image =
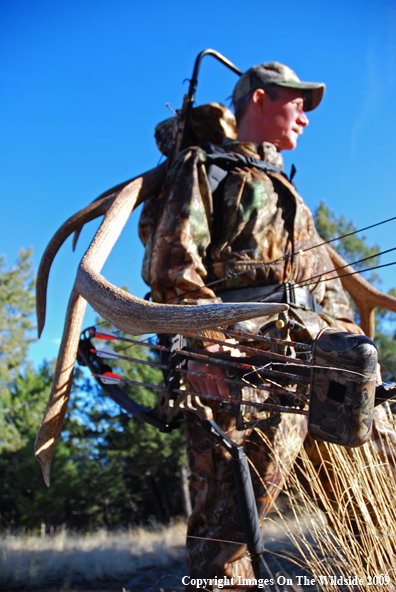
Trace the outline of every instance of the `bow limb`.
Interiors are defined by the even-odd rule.
[[[341,275],[354,273],[356,275],[346,275],[340,278],[343,286],[355,302],[359,312],[361,326],[366,335],[374,340],[375,332],[375,307],[381,307],[396,313],[396,298],[388,294],[382,292],[373,286],[359,274],[357,274],[355,269],[347,263],[339,253],[333,249],[330,245],[325,245],[328,252],[335,267],[344,267],[338,273]]]
[[[72,384],[72,378],[86,305],[85,299],[73,288],[70,298],[67,311],[64,330],[59,352],[51,391],[43,419],[39,427],[35,442],[35,454],[41,465],[45,484],[50,487],[50,466],[56,443],[60,434],[66,412]]]

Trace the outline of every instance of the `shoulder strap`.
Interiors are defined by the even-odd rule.
[[[207,173],[212,193],[217,189],[219,185],[224,179],[229,171],[242,166],[255,167],[266,172],[278,173],[288,180],[287,176],[281,168],[271,164],[267,161],[259,160],[252,157],[233,152],[228,154],[224,148],[215,145],[205,141],[201,146],[206,153],[207,157],[206,161]]]

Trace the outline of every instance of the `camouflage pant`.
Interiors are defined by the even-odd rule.
[[[245,545],[235,485],[230,460],[230,454],[223,445],[214,441],[208,430],[203,427],[191,413],[186,416],[188,456],[191,471],[190,490],[194,510],[188,521],[187,544],[187,565],[190,578],[234,578],[255,579],[254,570]],[[289,473],[303,444],[331,502],[334,495],[331,479],[331,467],[323,471],[322,463],[325,458],[325,447],[307,437],[307,422],[304,416],[282,414],[282,420],[277,426],[264,429],[247,430],[242,432],[235,429],[235,420],[223,412],[216,417],[217,423],[238,445],[242,445],[253,467],[252,478],[260,520],[264,518],[281,491]],[[372,439],[382,454],[394,465],[393,454],[380,444],[381,436],[387,435],[394,451],[396,447],[396,433],[381,406],[376,409]],[[243,592],[256,589],[239,585],[221,588],[230,592]],[[303,485],[310,491],[309,485],[300,474]]]
[[[187,546],[187,557],[188,573],[190,578],[239,577],[254,579],[253,565],[247,554],[233,474],[230,461],[231,456],[224,446],[214,441],[208,430],[203,427],[193,415],[187,415],[187,434],[188,456],[191,473],[190,490],[194,510],[188,521]],[[279,494],[300,450],[307,432],[306,416],[283,414],[281,422],[277,426],[268,428],[239,431],[235,428],[235,419],[223,412],[216,416],[216,421],[232,440],[243,447],[253,469],[252,476],[253,484],[260,521],[267,514]],[[252,588],[240,586],[222,588],[229,591],[233,590],[241,592]]]
[[[190,492],[194,510],[188,521],[187,544],[187,563],[189,578],[240,577],[254,580],[253,566],[247,554],[231,463],[231,455],[222,444],[215,442],[209,432],[200,424],[195,415],[188,413],[186,417],[186,428],[188,459],[191,473],[190,482]],[[301,415],[281,414],[281,420],[278,426],[238,431],[235,426],[235,419],[225,412],[214,409],[214,418],[218,425],[237,444],[242,445],[250,463],[253,485],[260,522],[267,515],[273,503],[279,495],[305,441],[308,455],[311,451],[308,442],[306,417]],[[327,323],[316,314],[308,311],[292,310],[299,322],[306,327],[305,332],[291,336],[292,340],[310,342]],[[341,331],[361,333],[361,329],[353,323],[337,321],[334,327]],[[261,401],[257,390],[246,387],[243,391],[243,399]],[[253,408],[249,408],[246,420],[266,418],[266,413],[256,414]],[[243,592],[250,587],[223,587],[228,591]],[[389,424],[379,427],[379,431],[391,430],[396,444],[396,434]],[[316,466],[314,457],[311,462]],[[316,447],[311,446],[312,453]]]

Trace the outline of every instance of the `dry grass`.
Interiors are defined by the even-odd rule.
[[[69,532],[64,528],[51,535],[40,536],[23,533],[6,533],[0,536],[0,589],[19,588],[34,588],[63,581],[92,583],[104,581],[124,581],[133,578],[127,586],[129,591],[136,582],[137,587],[132,589],[141,589],[139,583],[133,579],[137,571],[155,566],[158,579],[168,571],[175,576],[172,581],[177,580],[180,585],[181,577],[187,574],[184,565],[184,548],[186,536],[186,522],[179,521],[169,527],[147,530],[142,528],[126,531],[110,532],[105,529],[83,535]],[[291,534],[299,535],[301,525],[288,521],[288,533],[284,532],[283,520],[273,516],[266,524],[264,536],[266,546],[275,552],[293,547],[288,538]],[[179,560],[178,573],[174,574],[175,560]]]
[[[97,580],[123,580],[133,575],[136,570],[149,566],[166,567],[183,555],[186,527],[184,522],[178,522],[167,528],[149,531],[142,528],[127,531],[111,532],[104,529],[90,534],[74,534],[64,529],[50,536],[41,537],[23,533],[3,534],[0,539],[0,586],[4,588],[20,586],[34,587],[62,580],[66,577],[76,580],[91,582]]]
[[[329,444],[314,445],[310,452],[310,457],[316,456],[313,463],[304,450],[301,455],[301,473],[311,489],[309,496],[294,469],[288,481],[286,492],[293,519],[287,518],[279,508],[278,515],[284,526],[285,533],[295,546],[294,560],[309,572],[322,590],[396,590],[396,483],[395,479],[396,447],[388,433],[358,449],[347,449]],[[324,577],[358,578],[362,583],[344,584],[343,588],[324,581]],[[390,577],[390,584],[373,584],[380,573]]]
[[[268,517],[264,525],[264,540],[267,551],[266,557],[274,572],[290,569],[290,560],[315,578],[316,586],[309,589],[330,591],[347,590],[361,590],[396,591],[396,446],[385,433],[382,440],[371,441],[362,448],[349,450],[327,444],[311,449],[309,458],[306,451],[302,451],[300,471],[311,490],[310,496],[293,469],[286,488],[288,512],[280,501],[276,508],[277,515]],[[41,537],[24,534],[7,534],[0,537],[0,587],[12,587],[18,586],[33,587],[61,580],[67,575],[83,581],[126,579],[133,576],[136,571],[145,567],[164,568],[164,573],[178,559],[182,559],[186,528],[185,523],[179,522],[166,529],[148,531],[141,529],[111,533],[105,530],[82,536],[62,530],[54,535]],[[357,577],[362,583],[341,585],[323,581],[325,576],[347,579]],[[369,586],[381,574],[390,575],[390,584]],[[312,464],[312,453],[317,456]]]

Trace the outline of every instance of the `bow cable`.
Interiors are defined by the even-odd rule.
[[[306,248],[282,256],[275,260],[266,262],[257,263],[253,261],[244,263],[248,266],[248,268],[239,272],[231,272],[230,277],[235,278],[255,270],[281,261],[285,261],[291,258],[333,242],[356,234],[391,221],[396,220],[396,216],[374,224],[340,236],[328,240]],[[218,279],[184,293],[183,296],[185,296],[197,292],[203,288],[210,287],[224,282],[230,279],[226,277],[224,278]],[[361,259],[346,265],[354,265],[390,252],[396,250],[396,247],[395,247]],[[380,266],[374,267],[359,271],[354,273],[361,273],[370,270],[374,270],[380,268]],[[323,273],[329,273],[345,267],[344,266]],[[175,298],[174,297],[166,299],[165,303]],[[314,278],[307,278],[306,282],[307,282]],[[395,264],[395,263],[385,265],[387,266]],[[353,273],[345,275],[354,275]],[[299,284],[295,284],[297,287]]]

